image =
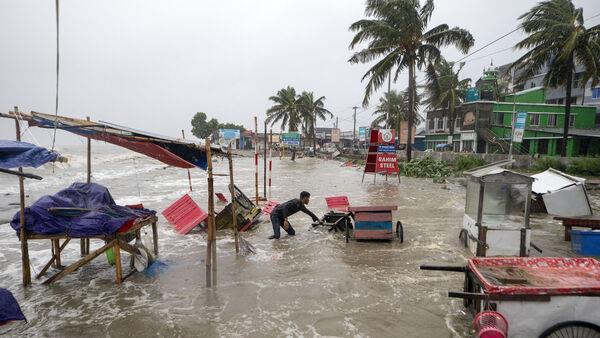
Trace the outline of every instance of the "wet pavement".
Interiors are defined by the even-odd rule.
[[[405,242],[345,242],[342,234],[328,232],[324,227],[312,228],[310,218],[300,212],[289,219],[298,234],[292,238],[284,234],[279,241],[266,240],[273,230],[266,217],[257,230],[242,235],[257,248],[257,255],[236,256],[231,231],[218,232],[218,287],[205,289],[205,234],[195,232],[181,237],[159,214],[160,260],[168,264],[167,270],[152,278],[140,273],[135,274],[118,287],[114,285],[114,271],[102,256],[52,286],[43,286],[39,280],[25,290],[21,285],[19,240],[7,222],[16,211],[18,199],[17,179],[0,175],[0,286],[12,290],[30,322],[13,328],[6,336],[114,337],[133,336],[251,336],[438,337],[469,337],[471,317],[464,312],[461,301],[447,298],[447,290],[462,290],[462,274],[419,271],[419,265],[427,263],[462,264],[470,255],[457,242],[464,209],[465,188],[458,184],[436,184],[424,179],[403,178],[400,184],[393,178],[378,177],[376,185],[369,174],[361,184],[362,172],[359,168],[341,167],[339,162],[305,158],[295,160],[273,158],[272,198],[281,202],[295,197],[304,189],[312,194],[309,208],[319,216],[326,211],[324,196],[347,195],[352,205],[399,205],[393,217],[403,222]],[[187,172],[182,169],[169,168],[151,159],[113,147],[94,143],[93,164],[93,181],[107,186],[118,204],[141,203],[159,213],[188,190]],[[85,158],[82,147],[68,147],[61,150],[71,161],[67,164],[48,165],[33,172],[44,177],[43,182],[26,181],[30,201],[85,179]],[[544,256],[571,256],[571,249],[562,239],[562,227],[546,215],[532,217],[533,241],[544,250]],[[234,162],[236,183],[249,197],[254,196],[254,166],[251,158],[236,157]],[[35,274],[51,256],[49,241],[30,241],[30,255]],[[192,170],[194,190],[191,196],[205,209],[207,196],[205,172]],[[63,253],[63,265],[79,258],[79,245],[74,241]],[[215,190],[227,194],[228,177],[216,177]],[[215,164],[215,173],[227,173],[227,162],[219,159]],[[103,245],[101,241],[92,241],[92,249]],[[598,207],[598,197],[592,196],[594,207]]]

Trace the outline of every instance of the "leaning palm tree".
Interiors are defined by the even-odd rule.
[[[555,88],[563,85],[566,89],[565,112],[561,156],[566,156],[568,132],[571,113],[571,104],[573,76],[576,62],[584,68],[580,82],[583,88],[591,79],[593,87],[597,84],[600,76],[600,24],[586,30],[584,24],[583,9],[575,7],[571,0],[550,0],[539,3],[528,12],[520,16],[522,30],[529,35],[515,46],[518,49],[529,49],[526,53],[513,64],[516,73],[520,75],[516,81],[520,81],[538,74],[546,65],[548,69],[543,80],[544,86]]]
[[[401,72],[408,69],[409,81],[408,99],[409,103],[409,116],[416,116],[418,106],[416,102],[417,93],[416,78],[416,71],[423,68],[427,64],[440,58],[440,48],[452,44],[465,54],[474,43],[472,35],[466,30],[459,28],[450,28],[445,23],[428,30],[427,28],[434,9],[433,0],[426,0],[422,6],[419,0],[367,0],[365,15],[372,18],[359,20],[350,26],[350,30],[357,33],[349,45],[352,49],[363,43],[368,43],[363,49],[357,52],[350,58],[349,63],[368,63],[375,60],[380,60],[366,72],[361,80],[369,79],[366,85],[363,106],[367,106],[371,95],[384,84],[386,77],[393,76],[395,82]],[[411,137],[414,119],[409,118],[409,141]],[[411,142],[407,143],[407,159],[411,160]]]
[[[332,118],[333,114],[323,106],[325,98],[323,95],[315,100],[313,92],[308,92],[304,91],[298,98],[300,105],[301,116],[308,135],[311,135],[313,142],[313,150],[316,151],[316,123],[317,119],[326,120],[327,117]]]
[[[455,62],[449,62],[441,58],[434,63],[430,63],[426,69],[426,80],[425,91],[428,98],[424,101],[430,109],[448,109],[449,135],[448,144],[453,145],[454,127],[454,123],[456,112],[456,107],[460,105],[465,100],[466,92],[472,79],[467,78],[459,81],[459,74],[465,63],[460,63],[454,71]]]
[[[289,86],[287,88],[283,88],[278,91],[276,95],[268,98],[275,104],[267,110],[267,115],[266,122],[271,124],[272,127],[276,123],[281,122],[281,129],[283,130],[287,129],[290,131],[298,131],[298,127],[301,123],[300,103],[297,96],[296,91],[293,87]]]

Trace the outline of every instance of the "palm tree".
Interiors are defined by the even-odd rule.
[[[387,92],[379,99],[379,103],[373,112],[372,115],[377,117],[371,122],[371,127],[376,128],[385,128],[388,126],[397,126],[400,118],[400,121],[405,121],[408,114],[407,96],[402,92],[397,92],[393,90],[388,92]]]
[[[283,88],[278,91],[276,95],[268,98],[275,104],[267,110],[267,117],[266,122],[271,124],[272,127],[276,122],[281,122],[281,129],[285,131],[286,127],[290,131],[298,131],[298,126],[302,123],[300,108],[300,103],[294,88],[288,85],[287,88]]]
[[[576,8],[570,0],[551,0],[540,2],[518,18],[521,22],[521,28],[528,36],[518,43],[515,48],[529,50],[511,66],[520,74],[518,82],[531,77],[539,73],[545,65],[548,69],[543,80],[544,86],[554,88],[564,85],[566,90],[565,111],[561,156],[566,156],[568,132],[571,113],[571,104],[573,76],[576,63],[584,67],[580,83],[583,88],[591,78],[593,87],[598,83],[600,72],[600,24],[586,30],[584,25],[583,8]]]
[[[441,58],[434,63],[430,63],[426,69],[426,82],[425,89],[427,96],[425,102],[430,109],[439,109],[441,108],[448,109],[449,135],[448,143],[453,146],[453,140],[456,111],[457,106],[464,102],[467,90],[471,81],[470,78],[459,80],[459,74],[463,67],[464,63],[459,64],[456,72],[454,69],[455,62],[449,62]]]
[[[433,0],[426,0],[423,6],[419,0],[367,0],[365,15],[373,18],[360,20],[350,25],[350,30],[356,33],[350,44],[351,49],[363,43],[368,43],[366,47],[355,53],[348,62],[355,63],[368,63],[375,60],[380,60],[366,72],[362,80],[369,78],[365,91],[363,106],[367,106],[372,93],[382,86],[387,77],[393,74],[395,82],[402,71],[408,70],[409,80],[408,100],[409,104],[409,116],[416,117],[418,105],[416,103],[417,92],[416,79],[416,70],[421,69],[427,64],[435,61],[441,57],[440,47],[454,45],[465,54],[474,43],[472,35],[466,30],[457,27],[451,28],[444,23],[429,30],[426,30],[434,9]],[[414,118],[409,118],[409,132],[408,139],[411,139]],[[411,142],[407,143],[407,159],[411,160]]]
[[[327,117],[332,118],[333,114],[323,106],[325,98],[323,95],[315,100],[313,92],[308,92],[304,91],[299,97],[301,115],[307,134],[312,136],[313,144],[313,151],[316,151],[316,123],[317,119],[326,120]]]

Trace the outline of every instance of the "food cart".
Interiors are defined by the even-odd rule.
[[[529,224],[529,213],[531,200],[532,178],[500,167],[496,164],[482,167],[467,173],[467,186],[465,210],[462,229],[459,237],[464,246],[469,248],[471,252],[477,256],[528,256],[531,243],[531,230]]]
[[[438,266],[422,265],[421,270],[430,270],[462,272],[465,276],[463,292],[449,292],[447,296],[463,299],[463,304],[475,316],[474,325],[478,337],[484,337],[484,332],[495,333],[495,337],[600,337],[600,261],[592,258],[507,257],[506,257],[476,257],[469,260],[466,266]]]

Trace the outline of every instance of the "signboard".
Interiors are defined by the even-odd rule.
[[[231,143],[233,149],[237,148],[236,147],[236,143],[235,140],[240,139],[240,130],[236,129],[219,129],[219,144],[223,145],[227,145]]]
[[[395,153],[382,153],[378,152],[376,160],[376,173],[381,173],[398,174],[398,161]]]
[[[282,143],[287,144],[285,145],[299,146],[301,137],[299,132],[286,132],[282,134]]]
[[[331,142],[335,143],[339,143],[340,141],[340,129],[333,128],[331,131]]]
[[[366,141],[366,127],[359,127],[359,130],[358,135],[359,141],[363,141],[362,142]]]
[[[399,144],[407,144],[408,142],[408,122],[403,120],[400,124],[400,131]],[[415,127],[412,128],[411,139],[411,144],[414,144],[416,129]]]
[[[380,153],[391,153],[395,154],[396,152],[395,146],[393,145],[379,145],[377,150],[379,154]]]
[[[378,143],[380,144],[384,144],[395,143],[395,130],[391,129],[380,129],[378,135]]]
[[[280,135],[278,134],[274,134],[269,136],[273,138],[270,140],[274,143],[280,143],[281,139],[280,141]]]
[[[517,115],[514,126],[513,133],[513,142],[521,143],[524,135],[527,113],[521,111],[517,113]]]

